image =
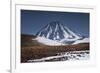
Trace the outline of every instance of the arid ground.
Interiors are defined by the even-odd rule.
[[[38,41],[33,40],[31,40],[37,36],[29,35],[21,35],[21,63],[27,63],[29,59],[30,60],[41,59],[41,58],[53,56],[57,56],[59,52],[60,53],[61,53],[73,51],[83,51],[88,50],[89,52],[89,43],[83,43],[75,45],[68,45],[54,46],[49,46],[36,42]]]

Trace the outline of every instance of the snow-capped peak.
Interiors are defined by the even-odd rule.
[[[36,35],[41,37],[45,37],[45,38],[57,41],[61,41],[63,39],[79,39],[80,37],[73,32],[66,26],[65,26],[61,23],[58,21],[55,21],[51,22],[48,24],[37,33]]]
[[[82,36],[80,36],[72,31],[66,26],[65,26],[61,23],[58,21],[54,21],[52,22],[51,22],[45,26],[36,34],[37,38],[34,40],[36,40],[41,43],[47,45],[54,45],[52,46],[57,45],[62,45],[66,44],[66,45],[70,44],[74,44],[85,43],[89,42],[89,38],[84,38],[86,37],[82,38]]]

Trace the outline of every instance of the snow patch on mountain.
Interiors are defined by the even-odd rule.
[[[38,42],[43,44],[45,45],[54,46],[63,45],[65,45],[61,43],[53,40],[48,39],[44,37],[38,37],[32,40],[37,40]]]
[[[78,40],[73,43],[74,44],[85,43],[89,43],[89,38],[85,38],[82,40]]]

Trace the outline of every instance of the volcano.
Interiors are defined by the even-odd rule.
[[[79,39],[80,37],[73,32],[66,26],[65,26],[61,23],[58,21],[54,21],[52,22],[51,22],[48,24],[43,28],[35,35],[40,36],[42,36],[49,39],[54,40],[62,41],[60,40],[64,39]]]
[[[61,22],[57,21],[52,21],[54,22],[51,22],[45,26],[40,30],[39,29],[39,33],[38,31],[36,35],[38,37],[35,39],[42,43],[49,45],[47,42],[52,43],[53,43],[54,40],[54,44],[52,45],[54,45],[57,44],[55,45],[59,44],[57,45],[62,44],[72,44],[76,42],[78,39],[78,41],[83,43],[82,40],[85,39],[77,35],[77,33],[75,33],[68,28],[68,27],[63,25]],[[88,41],[87,39],[86,42]],[[51,41],[53,42],[48,42]],[[42,39],[39,39],[40,38]]]

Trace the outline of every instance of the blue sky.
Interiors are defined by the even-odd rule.
[[[35,35],[40,29],[49,23],[53,21],[59,21],[64,25],[66,26],[74,32],[83,36],[85,36],[89,37],[89,13],[83,13],[69,12],[61,12],[47,11],[41,11],[27,10],[21,10],[21,33],[24,34],[31,34]]]

